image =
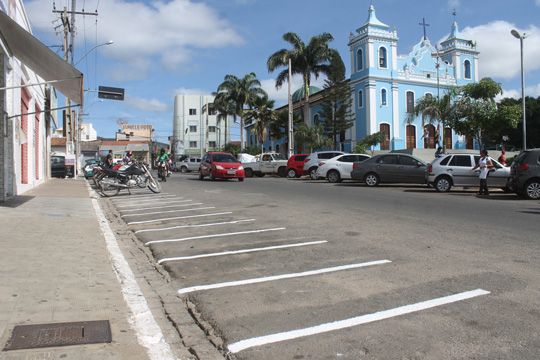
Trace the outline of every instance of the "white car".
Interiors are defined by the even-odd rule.
[[[370,158],[370,155],[360,154],[343,154],[327,160],[320,160],[318,164],[317,177],[327,178],[329,182],[334,183],[340,182],[344,179],[351,179],[351,172],[353,169],[353,164],[356,162],[361,162],[366,160]]]

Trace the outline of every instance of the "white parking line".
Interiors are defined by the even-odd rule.
[[[229,236],[248,234],[255,233],[259,233],[273,231],[285,230],[287,228],[281,227],[283,228],[274,228],[266,229],[254,230],[239,232],[227,233],[207,235],[198,236],[174,239],[155,240],[147,242],[145,245],[153,244],[157,243],[176,242],[191,240],[198,239]]]
[[[166,208],[182,206],[187,206],[192,205],[194,204],[188,204],[186,205],[170,205],[153,207],[145,208],[130,209],[122,210],[122,212],[127,212],[145,210],[159,209]],[[193,200],[181,200],[183,201],[178,201],[181,202],[190,202]]]
[[[344,320],[319,325],[312,327],[285,332],[247,339],[229,345],[228,348],[232,353],[237,353],[243,350],[250,348],[269,344],[318,334],[352,327],[411,313],[464,300],[483,295],[491,294],[490,292],[480,289],[461,293],[404,306]]]
[[[294,273],[265,277],[229,282],[189,287],[178,290],[178,294],[183,294],[197,291],[214,289],[228,287],[253,284],[286,279],[309,276],[322,274],[370,266],[383,264],[392,262],[389,260],[378,260],[369,262],[354,264],[334,267],[295,273]]]
[[[173,261],[187,260],[200,258],[220,256],[240,254],[260,251],[264,251],[303,246],[313,245],[320,244],[328,242],[327,240],[321,240],[323,241],[318,241],[292,244],[275,246],[263,248],[257,248],[241,250],[233,251],[229,251],[218,253],[203,254],[199,255],[182,257],[166,258],[159,260],[158,265],[164,262]]]
[[[220,213],[204,214],[187,216],[157,219],[151,220],[139,221],[127,223],[127,225],[141,224],[148,223],[164,221],[175,220],[193,218],[202,217],[215,216],[228,214],[232,214],[232,212],[222,212]]]
[[[123,198],[119,198],[111,199],[111,201],[115,203],[124,202],[137,201],[141,199],[160,198],[176,197],[175,196],[177,195],[173,195],[165,196],[169,194],[167,193],[160,193],[159,195],[153,194],[155,195],[147,195],[146,193],[143,195],[133,195]]]
[[[240,219],[242,220],[237,220],[225,222],[211,223],[205,224],[187,225],[183,225],[164,228],[152,229],[144,229],[138,230],[133,233],[137,234],[136,233],[152,231],[160,231],[176,229],[185,228],[190,228],[201,227],[214,226],[232,224],[237,224],[243,222],[254,221],[257,219]]]
[[[168,200],[158,199],[154,201],[147,201],[143,202],[131,203],[129,205],[125,205],[117,206],[116,207],[120,209],[123,208],[129,208],[143,206],[149,206],[157,204],[171,204],[186,201],[184,200]]]
[[[140,216],[148,215],[161,214],[179,212],[189,211],[194,210],[207,209],[216,208],[214,207],[205,207],[203,208],[183,209],[152,212],[145,213],[131,214],[126,214],[121,216],[121,217]],[[189,204],[174,205],[177,207],[184,206],[189,206],[202,205],[202,203],[191,203]]]

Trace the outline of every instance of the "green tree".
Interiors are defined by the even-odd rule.
[[[339,139],[344,132],[354,125],[354,115],[351,110],[352,102],[351,91],[348,82],[345,81],[345,67],[339,53],[332,62],[332,67],[324,86],[325,91],[320,113],[322,117],[322,124],[326,133],[332,139],[334,150],[338,150]]]
[[[437,122],[442,123],[443,133],[442,137],[444,140],[444,129],[450,127],[458,121],[460,116],[460,113],[457,108],[455,102],[457,92],[457,88],[449,88],[442,97],[436,98],[430,95],[419,99],[411,111],[407,113],[406,120],[407,123],[412,123],[420,114],[422,117],[422,128],[425,123],[433,124]],[[443,140],[443,153],[445,150],[445,143]]]
[[[457,133],[463,135],[474,138],[478,141],[480,148],[484,147],[490,136],[499,135],[502,128],[515,128],[519,122],[522,112],[519,106],[498,105],[495,100],[496,95],[502,94],[502,85],[494,81],[490,78],[484,78],[477,83],[471,83],[460,88],[461,98],[456,101],[456,105],[460,114],[453,122],[452,126]]]
[[[230,143],[226,143],[223,148],[223,151],[232,153],[234,156],[238,156],[236,155],[241,152],[240,146],[237,144]]]
[[[236,118],[236,113],[235,104],[226,97],[226,93],[212,92],[212,96],[214,96],[214,100],[213,103],[209,103],[208,106],[210,113],[215,112],[217,115],[216,119],[217,123],[218,127],[223,120],[224,124],[225,122],[224,143],[227,143],[228,139],[227,138],[228,130],[229,116]],[[206,103],[202,110],[204,114],[206,111]]]
[[[309,111],[309,89],[312,74],[317,79],[320,74],[327,75],[330,73],[330,65],[332,60],[338,52],[334,49],[331,49],[328,44],[335,39],[330,33],[325,33],[312,37],[307,46],[295,32],[288,32],[283,35],[283,40],[292,45],[293,49],[281,49],[270,56],[267,62],[267,66],[270,73],[281,67],[285,67],[285,69],[279,73],[275,83],[278,90],[288,78],[288,62],[291,58],[291,70],[292,74],[298,74],[302,76],[305,91],[303,120],[307,123]]]
[[[310,127],[306,124],[302,122],[297,126],[295,133],[295,140],[297,144],[302,144],[310,149],[310,154],[315,149],[320,149],[332,146],[332,140],[327,137],[326,136],[323,126],[319,124],[312,127]]]
[[[234,104],[234,113],[240,117],[241,139],[241,149],[243,149],[245,144],[244,137],[245,120],[244,117],[245,107],[251,107],[255,99],[260,95],[267,94],[261,87],[260,81],[256,77],[256,73],[250,73],[241,78],[239,78],[233,75],[225,75],[224,82],[219,85],[217,96],[222,97],[222,101]]]
[[[268,129],[270,138],[276,140],[287,138],[288,134],[288,110],[282,110],[276,112],[276,117],[273,121],[269,123]],[[296,128],[302,121],[301,117],[297,114],[293,114],[293,128]]]
[[[535,148],[540,147],[540,97],[536,98],[532,97],[526,97],[526,104],[527,148]],[[523,140],[523,122],[520,121],[517,127],[513,128],[505,126],[500,130],[498,139],[492,139],[497,143],[501,140],[500,136],[505,136],[506,141],[503,140],[503,145],[512,145],[521,147]],[[499,103],[499,105],[510,106],[517,106],[522,107],[522,99],[504,98]],[[522,113],[520,110],[520,118],[522,118]]]
[[[275,102],[274,100],[269,100],[268,95],[264,95],[256,98],[253,102],[252,109],[246,111],[246,125],[253,125],[252,130],[256,135],[261,146],[261,150],[266,139],[268,127],[269,124],[277,119],[276,113],[273,109]]]
[[[250,145],[242,152],[244,152],[251,155],[257,155],[261,153],[261,148],[260,148],[256,145]]]
[[[373,147],[381,143],[386,141],[386,132],[380,131],[375,133],[368,135],[362,138],[356,145],[354,151],[355,153],[359,153],[366,154],[366,148],[370,146],[371,156],[374,152]]]

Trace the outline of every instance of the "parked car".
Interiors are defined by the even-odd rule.
[[[317,173],[318,164],[320,160],[327,160],[346,153],[341,151],[321,151],[319,152],[315,152],[310,154],[304,161],[303,171],[303,175],[308,175],[314,180],[318,179]]]
[[[277,175],[281,177],[285,177],[286,173],[287,159],[280,153],[271,152],[267,153],[262,153],[256,156],[248,158],[246,161],[240,160],[245,170],[245,177],[251,177],[255,176],[262,177],[266,175]],[[241,158],[246,158],[244,153]]]
[[[435,159],[428,167],[427,182],[440,192],[446,192],[450,190],[452,186],[462,187],[473,186],[479,186],[479,176],[480,170],[470,171],[478,162],[480,158],[480,154],[449,154]],[[507,182],[510,175],[510,168],[505,167],[492,158],[493,171],[488,174],[488,187],[498,187],[508,191]]]
[[[295,154],[297,155],[293,155],[288,159],[286,171],[288,177],[291,178],[296,178],[302,176],[303,173],[304,161],[309,155],[310,154]]]
[[[508,183],[509,187],[515,192],[524,196],[527,198],[536,200],[540,199],[540,149],[532,149],[530,150],[526,150],[514,158],[510,169],[510,175]]]
[[[351,179],[351,173],[354,163],[362,162],[370,158],[370,155],[360,154],[343,154],[328,160],[321,160],[318,164],[317,177],[322,178],[327,178],[328,182],[335,183],[340,182],[344,179]]]
[[[201,159],[202,158],[187,158],[182,161],[177,162],[175,165],[174,171],[179,171],[183,173],[185,173],[193,171],[198,171],[200,167]]]
[[[240,162],[230,153],[224,152],[207,152],[201,160],[199,172],[199,179],[202,180],[206,175],[212,180],[219,178],[225,179],[232,178],[236,178],[240,181],[243,181],[245,176],[244,168]]]
[[[65,156],[53,155],[51,157],[51,177],[65,178],[66,176]]]
[[[376,186],[380,183],[406,183],[425,184],[426,178],[427,164],[423,161],[411,155],[390,153],[377,155],[371,158],[353,165],[353,169],[351,173],[351,178],[365,183],[369,186]]]

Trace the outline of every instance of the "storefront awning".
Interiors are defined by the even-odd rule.
[[[17,58],[26,66],[36,73],[38,76],[47,81],[62,81],[54,83],[54,87],[65,96],[75,103],[82,105],[83,97],[83,74],[51,50],[8,16],[5,12],[0,11],[0,36],[4,44],[11,55]]]

